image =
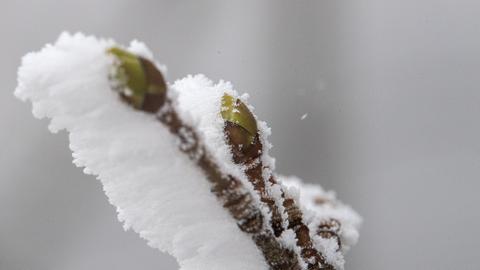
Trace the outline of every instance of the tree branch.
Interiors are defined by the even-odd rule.
[[[243,168],[245,173],[261,201],[269,210],[269,216],[264,215],[249,191],[240,180],[220,170],[195,129],[187,124],[180,117],[167,93],[168,89],[163,76],[152,62],[142,57],[131,54],[121,49],[113,48],[108,51],[119,60],[119,67],[114,79],[122,81],[123,85],[117,85],[116,89],[124,101],[136,109],[157,115],[157,119],[180,141],[179,147],[180,151],[187,155],[203,172],[212,185],[211,190],[229,212],[243,232],[250,234],[257,246],[261,251],[270,268],[275,270],[286,269],[298,270],[304,268],[315,270],[324,269],[335,269],[332,265],[328,264],[322,254],[315,247],[311,237],[312,233],[329,238],[335,236],[340,241],[336,231],[329,229],[331,224],[324,224],[319,228],[318,232],[311,232],[303,220],[303,215],[297,203],[284,189],[278,182],[268,166],[264,166],[261,159],[263,147],[256,125],[256,120],[246,106],[239,100],[226,96],[223,101],[222,116],[225,121],[224,131],[226,136],[227,142],[231,147],[232,158],[234,162]],[[280,237],[286,229],[292,230],[296,237],[296,243],[299,254],[283,245]],[[274,196],[273,189],[280,190],[281,196]],[[266,221],[270,221],[269,227],[265,225]],[[143,71],[143,76],[139,75],[139,70]],[[241,113],[234,115],[233,111]],[[225,113],[229,108],[231,112]]]

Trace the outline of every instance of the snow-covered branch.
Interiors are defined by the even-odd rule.
[[[28,54],[23,60],[19,73],[19,84],[15,93],[19,98],[32,100],[34,116],[51,118],[50,130],[67,129],[70,133],[70,144],[76,165],[85,167],[85,172],[97,175],[102,182],[106,193],[127,228],[131,227],[154,246],[175,256],[183,269],[343,269],[345,251],[357,241],[360,218],[349,208],[336,200],[334,194],[324,192],[321,188],[307,186],[296,180],[286,179],[287,186],[274,173],[274,159],[267,154],[271,146],[267,139],[271,130],[253,114],[253,107],[247,104],[248,95],[239,95],[227,81],[214,84],[203,75],[189,76],[168,86],[164,78],[165,69],[154,61],[151,53],[142,43],[135,41],[126,49],[111,41],[76,35],[62,34],[54,45],[47,45],[41,52]]]

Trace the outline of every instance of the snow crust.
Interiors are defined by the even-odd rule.
[[[110,90],[108,77],[113,60],[104,53],[106,49],[115,44],[113,40],[103,40],[78,34],[63,33],[53,45],[47,45],[39,52],[26,54],[18,73],[18,86],[14,93],[19,99],[32,101],[34,117],[51,119],[49,129],[53,132],[68,130],[73,162],[87,173],[95,175],[102,182],[104,190],[111,204],[116,207],[119,220],[123,222],[125,229],[132,229],[147,241],[150,246],[172,254],[178,261],[182,269],[233,269],[268,269],[264,259],[249,236],[240,231],[234,221],[216,200],[210,189],[208,181],[186,156],[178,151],[174,137],[151,115],[133,110],[120,101],[117,94]],[[144,44],[136,41],[131,44],[132,50],[149,58],[153,57]]]
[[[210,184],[200,170],[178,148],[177,140],[152,115],[131,109],[120,101],[117,93],[111,90],[108,76],[111,72],[113,61],[104,51],[115,44],[114,40],[104,40],[77,34],[63,33],[53,45],[46,45],[40,52],[27,54],[23,59],[18,74],[18,85],[15,94],[19,99],[32,101],[34,117],[51,119],[49,128],[53,133],[63,129],[69,132],[70,145],[75,164],[99,179],[110,202],[116,207],[119,220],[123,222],[125,229],[133,229],[153,247],[173,255],[184,270],[195,269],[257,269],[268,269],[262,255],[248,235],[240,231],[234,221],[210,191]],[[245,168],[234,163],[223,133],[224,122],[220,115],[221,99],[224,93],[240,98],[253,112],[254,108],[248,104],[248,94],[239,95],[229,82],[221,81],[216,84],[203,75],[194,75],[176,81],[170,88],[168,92],[176,110],[186,122],[197,130],[207,150],[223,171],[241,180],[259,203],[259,199],[244,172]],[[344,262],[343,253],[357,242],[361,218],[349,207],[336,200],[334,193],[324,191],[320,186],[305,184],[296,177],[278,177],[284,185],[267,186],[269,194],[280,201],[282,190],[286,191],[286,196],[295,198],[304,213],[304,221],[314,233],[321,222],[333,218],[341,223],[340,235],[342,246],[340,250],[335,239],[327,239],[311,234],[314,243],[328,261],[338,269],[343,269]],[[271,132],[266,122],[256,120],[264,150],[261,159],[266,168],[264,178],[268,179],[275,169],[275,160],[268,153],[271,146],[267,139]],[[144,44],[138,41],[132,41],[129,50],[153,61],[153,55]],[[293,230],[286,229],[280,239],[284,245],[299,252]],[[270,216],[267,207],[262,207],[264,217]],[[315,200],[320,197],[326,202],[316,205]],[[159,69],[166,73],[166,68],[156,63]],[[284,206],[277,204],[282,213]]]

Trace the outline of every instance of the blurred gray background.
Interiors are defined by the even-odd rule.
[[[16,84],[16,71],[22,55],[55,40],[61,30],[78,31],[113,38],[124,43],[134,38],[146,41],[161,62],[169,66],[169,81],[194,73],[203,73],[215,80],[223,78],[232,81],[238,90],[250,93],[258,115],[270,123],[278,171],[284,174],[293,174],[336,190],[342,200],[354,206],[365,219],[359,243],[347,256],[347,269],[479,269],[480,187],[480,2],[464,0],[413,0],[393,1],[371,0],[341,1],[112,1],[1,1],[0,12],[0,85],[0,266],[0,270],[178,269],[174,259],[150,248],[132,232],[124,232],[98,181],[72,165],[66,134],[50,135],[44,121],[35,120],[30,113],[30,106],[15,99],[12,94]],[[300,119],[307,112],[308,118]]]

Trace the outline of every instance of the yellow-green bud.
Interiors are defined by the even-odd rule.
[[[151,112],[155,112],[162,105],[165,98],[166,86],[163,76],[159,70],[155,66],[152,62],[118,47],[112,47],[106,51],[118,59],[119,63],[114,75],[116,80],[121,84],[126,87],[121,93],[124,99],[136,108]]]
[[[230,96],[232,95],[224,94],[222,98],[221,116],[224,120],[236,124],[242,128],[247,132],[241,132],[248,138],[245,138],[248,144],[251,144],[254,140],[258,131],[256,119],[248,108],[240,99]]]

